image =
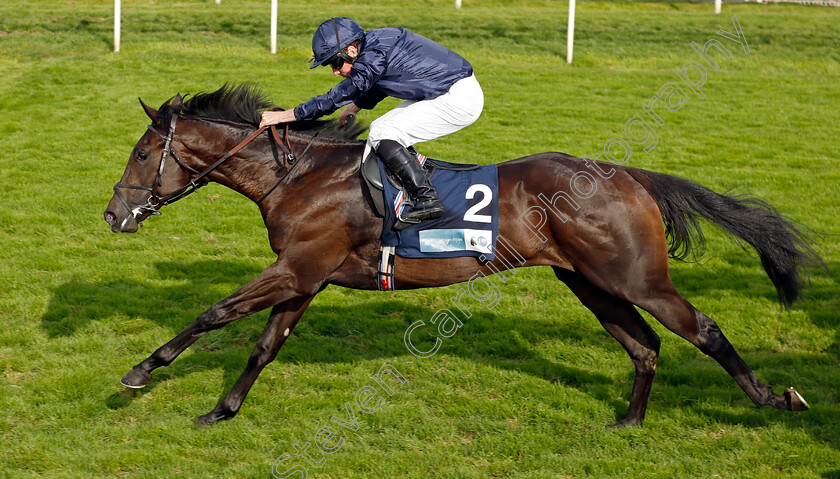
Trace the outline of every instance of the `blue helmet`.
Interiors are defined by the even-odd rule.
[[[334,56],[340,53],[350,44],[364,36],[364,31],[360,25],[355,21],[346,17],[335,17],[320,24],[313,37],[312,42],[313,58],[309,61],[314,63],[309,68],[314,68],[322,65]]]

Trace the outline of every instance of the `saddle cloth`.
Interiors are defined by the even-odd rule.
[[[399,231],[392,229],[402,208],[409,208],[404,203],[405,193],[387,180],[381,181],[384,204],[384,227],[380,238],[382,246],[393,246],[397,255],[407,258],[443,258],[465,256],[481,257],[488,262],[494,258],[498,225],[498,177],[496,165],[485,166],[452,164],[431,159],[418,154],[418,160],[423,164],[445,207],[445,214],[439,218],[423,221]],[[381,178],[387,177],[384,165],[376,158]],[[372,195],[378,195],[377,185],[370,190]],[[366,160],[372,161],[375,154]]]

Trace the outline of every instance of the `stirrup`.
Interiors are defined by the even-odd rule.
[[[421,222],[421,220],[414,218],[409,218],[403,217],[403,212],[400,212],[397,216],[393,229],[397,231],[401,231],[413,225]],[[414,207],[411,204],[411,207],[406,210],[410,213],[410,209]]]
[[[402,212],[399,214],[395,223],[394,229],[399,231],[411,225],[420,223],[421,222],[439,218],[444,215],[445,209],[441,203],[441,206],[433,209],[413,210],[413,208],[408,210],[408,214],[404,216]]]

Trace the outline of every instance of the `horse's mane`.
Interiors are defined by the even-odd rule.
[[[186,95],[181,106],[176,107],[171,104],[172,99],[166,101],[159,110],[164,119],[174,112],[185,117],[204,120],[226,122],[251,126],[255,128],[259,125],[262,111],[275,106],[260,88],[251,84],[225,84],[214,92],[201,92],[191,96]],[[367,128],[355,121],[342,126],[335,120],[310,120],[290,123],[290,130],[301,131],[318,132],[318,139],[338,141],[354,141]]]

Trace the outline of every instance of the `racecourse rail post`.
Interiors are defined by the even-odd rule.
[[[114,7],[114,51],[115,53],[120,51],[120,34],[121,0],[115,0]]]
[[[721,13],[721,0],[715,0],[714,5],[716,15]]]
[[[568,18],[567,41],[567,64],[571,64],[573,55],[574,30],[575,16],[575,0],[569,0],[569,13]]]
[[[271,0],[270,37],[270,50],[271,54],[276,54],[277,38],[277,27],[278,7],[277,0]]]
[[[455,5],[456,9],[460,9],[462,5],[462,0],[455,0]]]

